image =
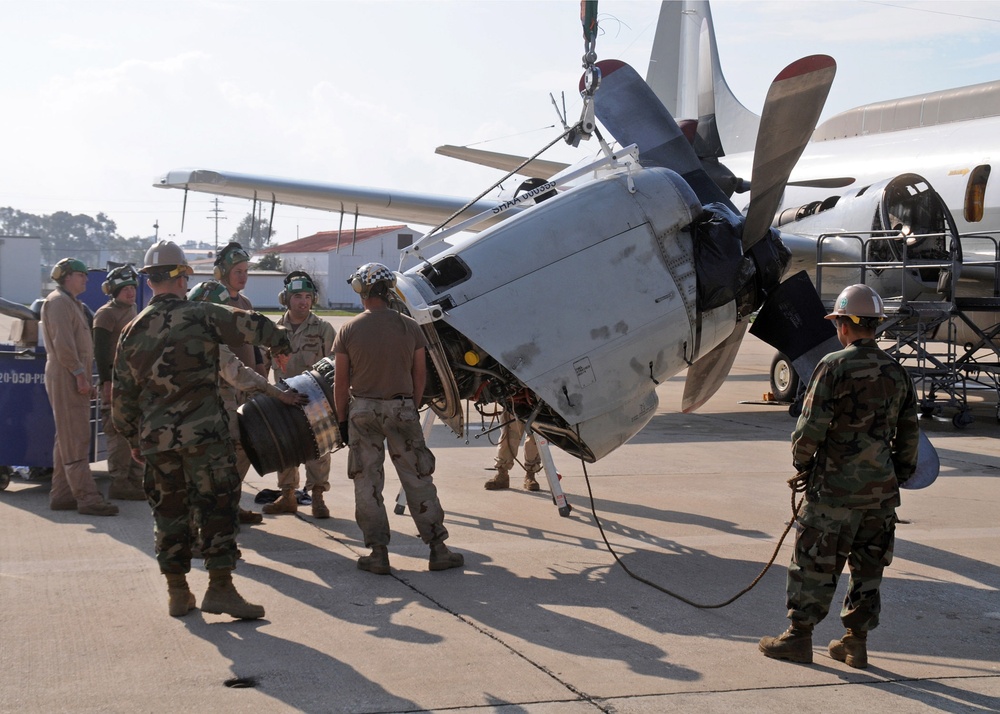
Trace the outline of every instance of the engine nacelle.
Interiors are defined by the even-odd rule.
[[[426,315],[436,306],[442,317],[428,326],[434,362],[443,385],[444,401],[472,397],[484,380],[492,380],[492,392],[513,393],[527,389],[531,398],[514,406],[517,414],[559,446],[591,462],[625,442],[647,423],[658,405],[655,388],[660,379],[671,376],[731,333],[734,310],[721,308],[703,316],[698,310],[695,259],[689,226],[703,211],[688,183],[669,169],[652,168],[591,182],[538,205],[455,246],[403,274],[397,286],[408,307]],[[455,404],[440,404],[448,414],[461,413]]]

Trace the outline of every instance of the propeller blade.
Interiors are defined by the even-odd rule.
[[[443,145],[435,148],[435,153],[441,155],[481,165],[508,171],[512,171],[522,164],[526,157],[451,145]],[[525,176],[536,178],[548,179],[566,168],[568,164],[539,159],[535,159],[523,167],[518,173]]]
[[[639,147],[641,164],[666,167],[680,174],[691,186],[702,203],[721,202],[735,210],[728,198],[705,171],[697,154],[673,118],[641,76],[630,66],[618,60],[604,60],[597,63],[602,75],[600,88],[594,96],[595,115],[621,145],[635,144]]]
[[[742,241],[744,253],[765,236],[772,223],[790,174],[810,139],[823,108],[836,72],[836,63],[830,56],[814,55],[795,61],[779,73],[769,89],[762,114],[753,160],[751,202],[747,212]]]
[[[725,381],[735,360],[748,325],[746,320],[736,326],[732,333],[722,342],[688,368],[686,376],[681,408],[683,413],[693,412],[709,400]]]

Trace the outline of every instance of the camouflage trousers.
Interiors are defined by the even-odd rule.
[[[884,569],[892,562],[896,517],[894,508],[872,509],[852,509],[806,502],[797,520],[797,534],[794,551],[787,578],[787,597],[788,617],[791,621],[814,625],[827,616],[841,574],[846,563],[850,573],[850,581],[841,612],[841,620],[846,629],[869,631],[878,626],[881,607],[880,588]]]
[[[497,470],[506,473],[513,467],[525,429],[524,423],[515,419],[506,423],[501,430],[495,464]],[[524,467],[527,473],[534,474],[541,470],[541,461],[533,433],[529,432],[525,441],[524,456]],[[509,416],[505,413],[500,419],[505,419]]]
[[[236,467],[233,446],[228,440],[146,455],[144,487],[153,512],[156,557],[162,573],[187,573],[190,569],[193,522],[200,532],[202,552],[207,569],[235,568],[237,559],[238,510],[241,493],[241,483]]]
[[[366,547],[385,546],[390,542],[390,529],[383,498],[385,444],[407,499],[407,505],[422,540],[429,544],[443,542],[449,535],[443,523],[444,515],[432,477],[435,465],[434,456],[426,446],[416,410],[411,399],[386,400],[355,398],[349,408],[349,442],[348,475],[354,483],[357,522],[364,536]]]

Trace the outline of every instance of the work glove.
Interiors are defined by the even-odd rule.
[[[349,443],[349,432],[348,421],[342,421],[338,423],[339,432],[342,440],[342,443],[346,445]]]

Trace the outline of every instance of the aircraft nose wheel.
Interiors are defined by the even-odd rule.
[[[0,466],[0,492],[6,489],[10,482],[11,476],[13,472],[10,466]]]
[[[799,385],[799,377],[792,366],[791,361],[787,356],[779,352],[774,357],[771,364],[770,375],[771,391],[776,401],[785,402],[790,402],[794,401]]]

